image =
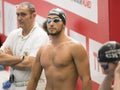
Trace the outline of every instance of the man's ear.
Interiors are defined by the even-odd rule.
[[[33,16],[34,17],[36,17],[36,13],[34,11]]]

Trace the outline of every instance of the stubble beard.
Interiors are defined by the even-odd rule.
[[[60,34],[62,30],[61,28],[60,30],[59,30],[56,32],[49,32],[48,30],[48,35],[55,36]]]

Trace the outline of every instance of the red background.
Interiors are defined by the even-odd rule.
[[[119,10],[120,6],[120,0],[98,0],[98,22],[97,24],[90,21],[82,17],[78,16],[77,15],[66,10],[65,11],[67,15],[67,28],[70,29],[74,30],[79,33],[84,35],[87,37],[86,44],[87,42],[87,46],[86,46],[89,53],[89,38],[90,38],[101,43],[103,43],[110,40],[114,40],[120,42],[119,33],[120,35],[120,14]],[[51,8],[58,7],[58,6],[53,5],[44,1],[45,0],[2,0],[8,2],[9,2],[13,4],[17,4],[21,2],[26,1],[32,2],[36,6],[37,12],[40,16],[46,17],[48,12]],[[97,90],[97,89],[99,85],[93,81],[93,90]],[[77,85],[77,90],[80,90],[81,84],[80,85],[81,81],[79,79]],[[4,30],[4,27],[3,28]]]

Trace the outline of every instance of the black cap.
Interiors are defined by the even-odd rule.
[[[49,15],[55,15],[59,16],[62,20],[62,21],[64,24],[65,26],[66,24],[66,16],[63,10],[59,8],[55,8],[51,10],[50,10],[48,14]]]
[[[115,41],[108,41],[107,43],[103,44],[103,46],[99,49],[98,54],[98,61],[101,62],[112,62],[120,60],[120,43],[119,43]]]

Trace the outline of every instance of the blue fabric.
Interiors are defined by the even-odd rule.
[[[3,89],[7,89],[10,88],[11,84],[11,82],[9,80],[4,83],[3,84]]]
[[[0,65],[0,70],[4,70],[4,66],[2,65]]]

